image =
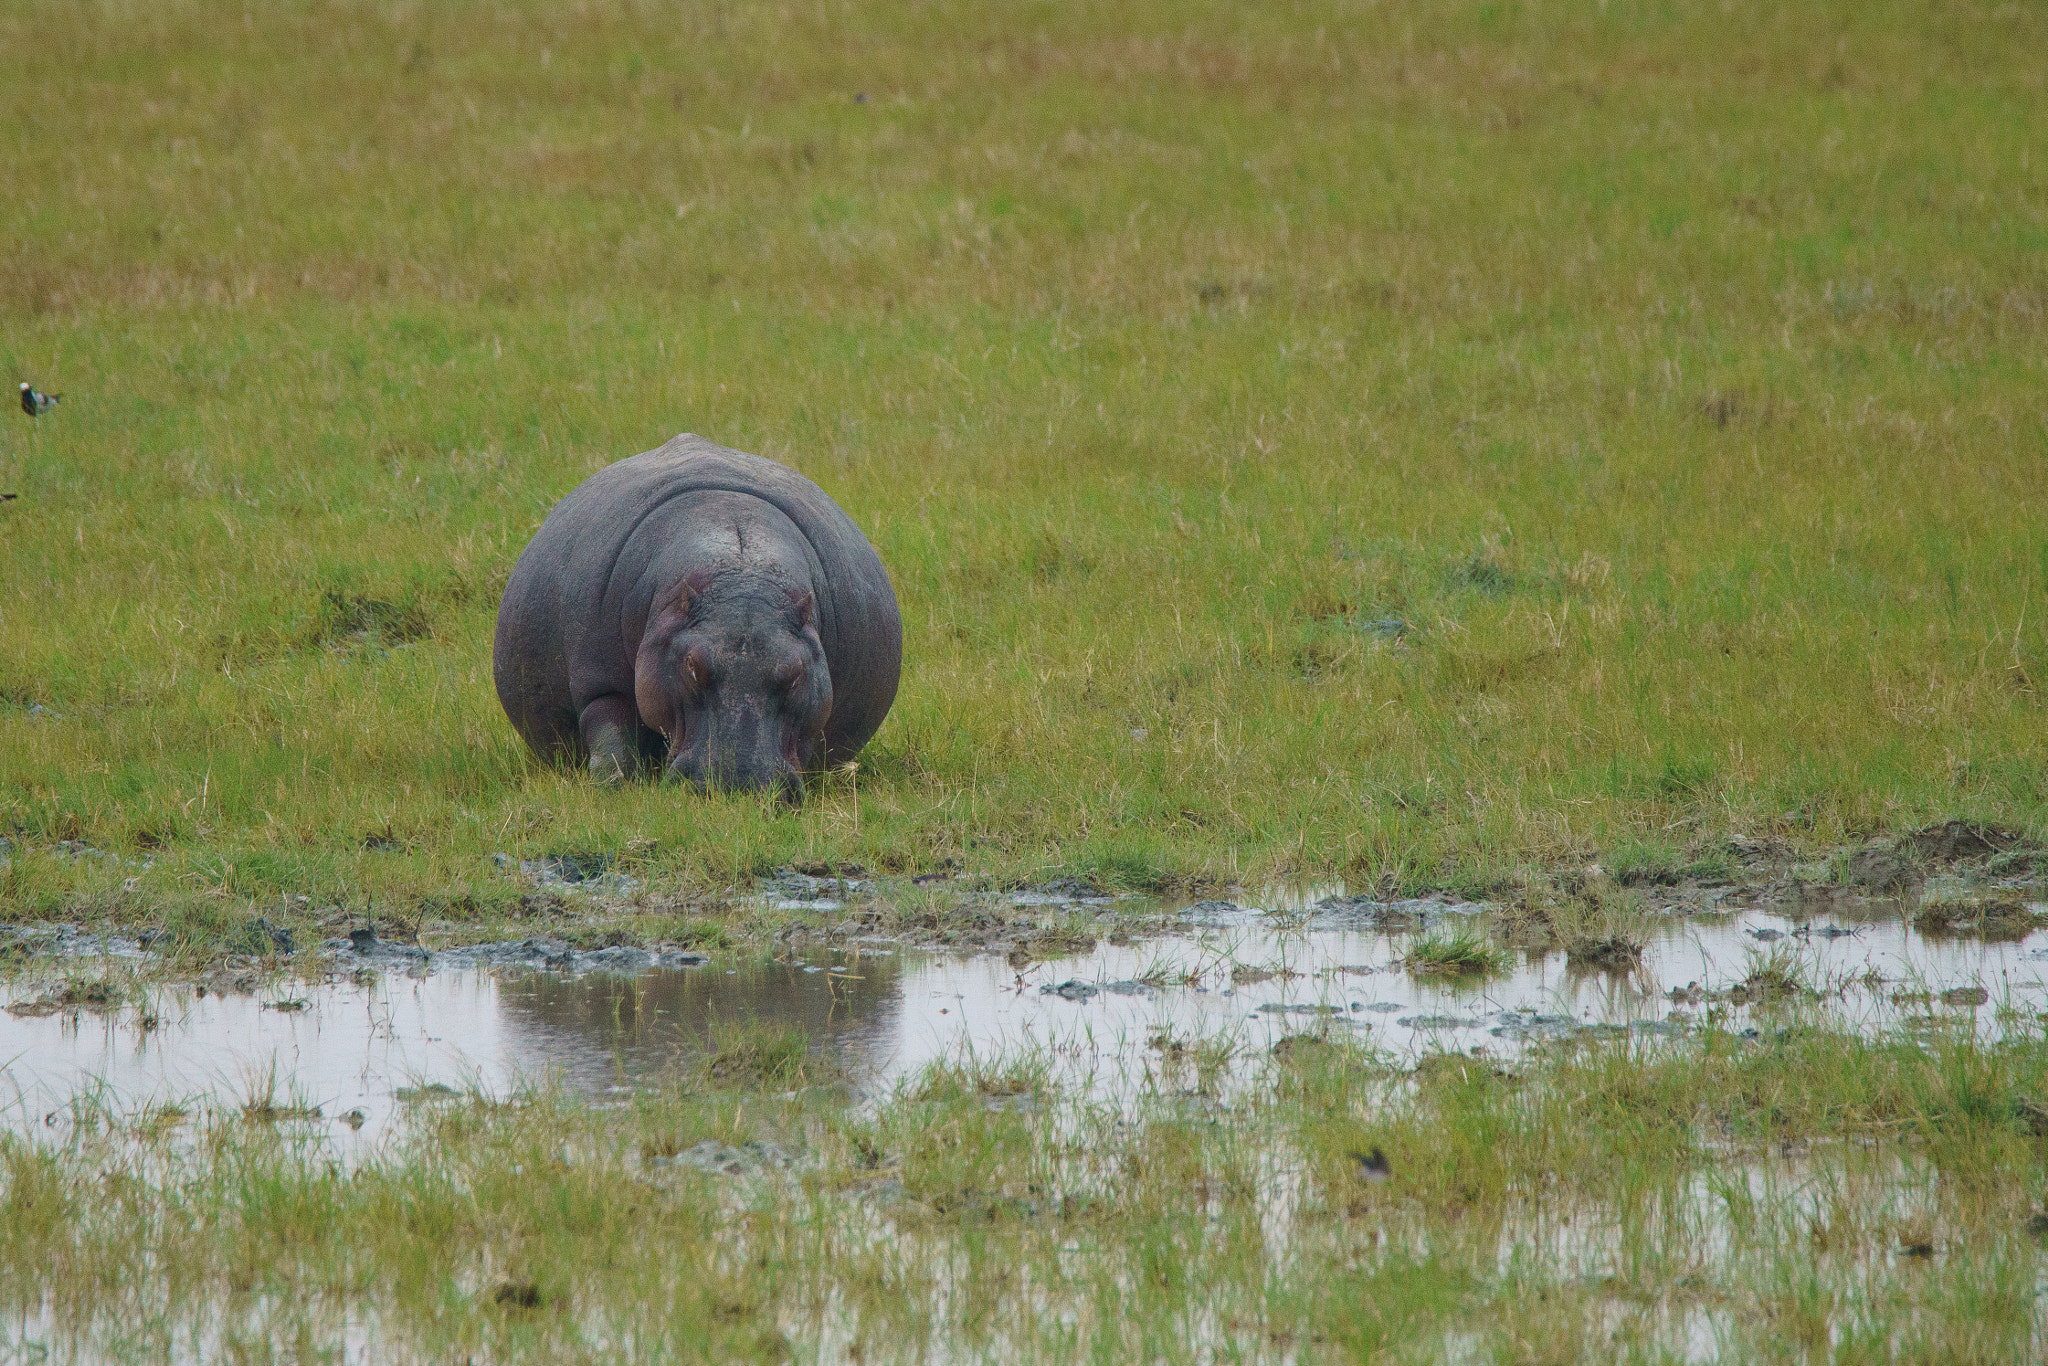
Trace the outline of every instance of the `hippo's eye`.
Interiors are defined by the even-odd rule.
[[[710,681],[708,665],[700,652],[692,648],[684,656],[681,671],[681,680],[685,688],[692,693],[703,692],[708,686]]]
[[[800,660],[790,660],[777,669],[772,678],[772,682],[777,690],[786,693],[794,692],[804,679],[807,672],[804,662]]]

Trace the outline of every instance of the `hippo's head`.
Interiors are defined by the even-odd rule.
[[[642,719],[668,737],[667,776],[707,788],[776,792],[793,802],[802,798],[802,775],[824,762],[824,729],[834,700],[829,669],[816,625],[814,599],[809,587],[791,587],[757,574],[698,570],[657,597],[635,663],[636,700]]]

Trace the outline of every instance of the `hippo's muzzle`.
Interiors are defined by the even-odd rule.
[[[707,791],[769,792],[794,805],[803,799],[802,767],[805,748],[786,719],[770,715],[759,699],[749,699],[738,704],[706,709],[686,727],[684,742],[671,750],[665,776]]]

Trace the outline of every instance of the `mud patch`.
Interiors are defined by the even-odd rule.
[[[755,895],[779,910],[837,910],[849,902],[872,897],[876,890],[874,882],[829,869],[807,871],[785,866],[770,878],[756,879]]]

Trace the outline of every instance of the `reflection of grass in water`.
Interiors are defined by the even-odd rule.
[[[1816,1025],[1753,1043],[1715,1030],[1646,1052],[1623,1039],[1545,1050],[1516,1064],[1443,1053],[1406,1068],[1331,1029],[1238,1058],[1248,1089],[1226,1108],[1202,1091],[1162,1087],[1110,1105],[1048,1087],[1041,1052],[948,1061],[873,1103],[731,1079],[599,1105],[544,1088],[496,1102],[474,1094],[404,1110],[390,1150],[347,1171],[263,1125],[212,1123],[199,1143],[139,1142],[114,1121],[0,1140],[0,1282],[53,1307],[47,1336],[82,1355],[108,1354],[137,1321],[186,1337],[220,1327],[242,1293],[265,1297],[265,1317],[237,1328],[251,1346],[330,1341],[369,1323],[385,1356],[561,1359],[596,1331],[615,1341],[687,1344],[704,1359],[805,1358],[857,1338],[863,1361],[999,1355],[1008,1360],[1134,1359],[1260,1356],[1282,1341],[1306,1361],[1441,1360],[1474,1342],[1516,1360],[1667,1359],[1704,1327],[1730,1360],[1781,1360],[1793,1345],[1915,1342],[1917,1360],[2030,1359],[2048,1057],[2038,1028],[1992,1044],[1956,1032],[1903,1041],[1861,1039]],[[709,1141],[730,1152],[731,1173],[665,1162]],[[498,1287],[537,1286],[540,1314],[506,1316]]]
[[[1413,975],[1450,978],[1487,976],[1505,972],[1512,965],[1513,956],[1475,926],[1460,925],[1449,929],[1441,927],[1424,932],[1410,941],[1403,956],[1407,970]]]

